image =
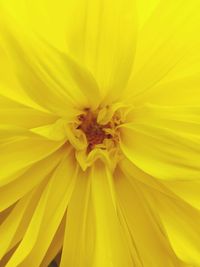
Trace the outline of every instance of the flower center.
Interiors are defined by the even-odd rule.
[[[101,106],[95,110],[89,108],[85,108],[80,115],[76,117],[75,121],[66,125],[65,130],[69,144],[71,144],[74,149],[75,157],[81,168],[85,171],[88,167],[92,166],[95,161],[100,160],[106,163],[112,171],[114,170],[122,155],[119,144],[120,138],[120,134],[121,130],[120,125],[124,123],[126,118],[126,115],[129,109],[129,107],[121,103],[117,103],[112,105]]]
[[[116,124],[112,122],[109,122],[105,124],[99,124],[97,120],[98,114],[97,112],[93,112],[89,109],[85,109],[85,113],[79,116],[80,125],[77,128],[83,131],[86,137],[88,145],[87,150],[89,152],[95,148],[95,146],[103,144],[106,139],[111,141],[114,137],[112,133]]]

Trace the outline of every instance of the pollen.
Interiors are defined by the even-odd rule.
[[[96,144],[97,145],[103,144],[104,140],[107,139],[113,139],[113,135],[111,134],[112,130],[113,127],[112,122],[110,122],[104,125],[102,125],[97,122],[97,118],[98,114],[97,112],[93,112],[89,109],[85,109],[85,113],[79,116],[80,126],[79,124],[78,129],[82,130],[84,133],[86,137],[88,144],[88,149],[87,147],[88,152],[95,148]]]

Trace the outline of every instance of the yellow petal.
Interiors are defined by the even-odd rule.
[[[0,223],[1,225],[3,221],[4,223],[4,221],[12,211],[13,207],[14,209],[15,204],[13,204],[13,205],[6,209],[0,212]]]
[[[101,164],[97,162],[91,171],[91,192],[94,209],[94,217],[96,222],[95,227],[95,238],[96,236],[95,243],[94,266],[97,267],[104,266],[108,267],[115,266],[132,266],[132,260],[130,255],[126,238],[124,237],[124,233],[117,214],[116,204],[116,200],[113,195],[113,178],[107,169]]]
[[[154,14],[155,10],[158,5],[160,1],[161,0],[138,0],[137,3],[138,17],[138,21],[139,27],[140,29],[145,25],[143,24],[148,23],[148,19]]]
[[[152,215],[152,211],[145,197],[146,197],[141,191],[138,182],[130,179],[119,170],[115,174],[115,182],[118,200],[120,204],[120,208],[125,221],[127,225],[132,242],[132,250],[131,250],[134,261],[138,267],[143,266],[154,266],[171,267],[180,266],[178,260],[174,254],[169,242],[167,238],[163,234],[160,222],[156,215]]]
[[[4,210],[16,202],[25,195],[29,192],[36,186],[44,180],[47,176],[57,165],[60,160],[63,154],[64,153],[59,150],[60,151],[56,152],[45,159],[40,161],[29,168],[26,172],[9,183],[1,187],[0,188],[1,201],[0,204],[0,211]]]
[[[26,106],[18,103],[17,102],[5,97],[0,95],[0,124],[15,125],[19,127],[30,128],[37,127],[48,124],[53,123],[57,118],[55,115],[41,111]]]
[[[200,3],[198,0],[186,1],[179,0],[175,1],[171,0],[167,1],[162,0],[139,33],[138,36],[137,52],[134,67],[133,76],[130,80],[128,95],[126,97],[130,100],[130,94],[133,96],[132,101],[137,97],[142,97],[141,94],[148,93],[156,85],[161,82],[168,81],[182,76],[183,77],[189,74],[197,74],[199,71],[199,56],[200,58],[199,49],[200,39],[198,34],[196,34],[200,29],[199,13],[200,11]]]
[[[3,1],[3,7],[7,10],[22,24],[27,24],[30,29],[33,29],[49,42],[60,49],[67,51],[71,54],[80,62],[90,70],[99,84],[103,96],[109,91],[107,99],[112,100],[117,97],[125,86],[128,80],[132,67],[136,44],[137,19],[136,0],[101,0],[93,1],[81,0],[70,1],[58,0],[30,1],[28,5],[26,1],[20,1],[21,5],[17,5],[13,0]],[[76,23],[73,22],[76,17]],[[38,14],[33,16],[32,14]]]
[[[94,241],[95,236],[94,227],[94,220],[92,216],[93,208],[91,204],[90,189],[90,181],[88,171],[83,174],[81,170],[77,175],[77,179],[74,191],[68,207],[64,239],[61,262],[60,267],[70,266],[83,267],[92,266],[93,261]]]
[[[31,221],[29,225],[26,233],[22,241],[7,265],[7,267],[22,265],[19,266],[33,266],[33,262],[35,266],[39,266],[46,253],[59,226],[66,211],[69,199],[73,189],[74,182],[74,178],[75,166],[73,163],[73,159],[71,155],[67,155],[62,161],[49,181],[40,199]]]
[[[31,191],[21,199],[19,200],[10,213],[1,225],[0,228],[1,239],[0,254],[0,258],[1,258],[8,252],[16,246],[23,237],[27,229],[27,228],[39,199],[43,188],[45,183],[41,183],[37,188]]]
[[[16,140],[16,138],[29,138],[33,137],[34,139],[35,135],[34,134],[30,132],[26,129],[24,128],[11,125],[6,125],[2,124],[4,125],[0,125],[0,143],[3,144],[10,142],[14,140]]]
[[[162,181],[155,178],[146,173],[133,164],[133,163],[126,158],[123,158],[119,163],[119,167],[122,172],[127,178],[131,183],[135,183],[135,179],[137,184],[138,183],[139,183],[147,187],[149,187],[153,189],[168,195],[171,197],[175,197],[175,195],[173,193],[166,189],[166,188],[162,183]]]
[[[96,82],[90,73],[78,64],[71,58],[68,55],[61,52],[42,40],[32,33],[27,33],[22,27],[20,30],[14,25],[15,21],[12,21],[12,16],[9,21],[5,19],[0,23],[2,24],[0,32],[6,50],[8,50],[8,54],[12,57],[16,74],[20,82],[22,87],[25,91],[35,102],[48,110],[52,111],[57,114],[64,116],[69,116],[69,112],[73,113],[76,107],[81,108],[88,105],[93,108],[96,108],[99,102],[99,91]]]
[[[24,197],[22,201],[21,199],[14,208],[8,217],[4,221],[1,225],[0,228],[1,238],[0,257],[1,261],[4,255],[9,252],[10,249],[12,249],[12,245],[11,244],[14,236],[17,230],[24,215],[26,209],[30,201],[32,195],[30,193],[29,196]]]
[[[164,195],[154,191],[155,192],[151,192],[151,198],[148,199],[154,206],[161,221],[167,236],[175,253],[176,253],[177,257],[189,265],[194,266],[198,266],[199,264],[200,253],[199,249],[200,243],[199,237],[200,233],[199,231],[200,215],[199,211],[195,210],[189,205],[179,200],[172,199]]]
[[[64,236],[65,224],[65,220],[66,218],[65,215],[56,233],[48,250],[40,266],[40,267],[44,267],[49,266],[49,265],[55,258],[61,250],[62,248]]]
[[[67,44],[70,52],[92,72],[100,87],[102,94],[107,95],[106,100],[108,101],[112,101],[118,98],[128,81],[132,68],[133,61],[135,53],[137,25],[137,19],[136,4],[134,0],[103,0],[93,1],[81,0],[66,3],[66,9],[68,12],[66,27]],[[51,10],[58,3],[55,3],[51,6]],[[74,23],[74,17],[78,18],[75,25]]]
[[[159,179],[192,179],[199,178],[200,143],[199,130],[200,132],[200,124],[199,107],[161,107],[149,105],[142,108],[136,109],[135,116],[132,123],[126,124],[122,126],[121,139],[121,147],[125,155],[137,166],[147,173]]]
[[[67,140],[67,133],[66,129],[68,125],[66,124],[68,123],[66,119],[58,119],[53,123],[48,125],[42,126],[35,128],[31,129],[31,132],[35,133],[44,137],[50,140],[58,141]]]
[[[42,108],[30,99],[26,94],[21,87],[19,82],[13,70],[13,64],[12,60],[6,52],[6,48],[3,48],[3,44],[1,42],[0,47],[0,55],[1,59],[0,72],[0,93],[1,97],[4,96],[29,107],[31,107],[37,110],[42,110]]]
[[[70,2],[65,0],[60,0],[57,2],[54,0],[45,0],[41,1],[39,0],[31,1],[27,2],[26,0],[20,0],[17,2],[14,0],[1,0],[2,9],[3,8],[16,19],[16,21],[25,27],[30,31],[35,31],[46,40],[52,44],[60,50],[66,51],[67,47],[66,40],[66,27],[68,19],[68,16],[66,16],[69,6],[74,4],[74,2]]]
[[[197,180],[192,180],[190,181],[189,179],[185,181],[163,181],[162,184],[168,189],[184,201],[188,203],[197,209],[199,209],[200,211],[200,183],[199,179]]]
[[[1,176],[0,183],[1,185],[7,183],[12,179],[11,175],[12,175],[19,171],[24,169],[34,163],[39,161],[43,159],[58,149],[62,144],[62,142],[55,142],[51,141],[41,138],[32,138],[18,138],[17,140],[13,140],[9,142],[0,144],[1,155],[0,156],[0,163],[1,167],[0,172],[0,178]]]
[[[79,182],[76,187],[75,194],[72,198],[73,203],[70,203],[67,221],[65,241],[63,250],[63,254],[61,262],[61,267],[68,266],[93,266],[98,267],[103,266],[107,267],[132,266],[132,262],[122,227],[121,226],[117,213],[115,200],[113,197],[112,178],[109,172],[100,162],[96,162],[94,166],[79,178]]]
[[[9,259],[13,254],[17,247],[17,245],[7,253],[2,259],[0,263],[0,267],[2,267],[6,266],[7,263]]]
[[[90,1],[88,5],[87,1],[83,0],[81,3],[79,24],[77,29],[71,28],[68,36],[70,43],[70,50],[84,62],[97,80],[100,86],[103,95],[107,95],[105,101],[113,101],[118,99],[127,83],[131,72],[135,53],[137,25],[137,19],[136,4],[134,0],[115,0],[106,0]],[[83,45],[74,47],[74,31],[76,32],[80,39],[79,43]],[[78,9],[74,5],[72,15]],[[69,22],[73,23],[73,17],[71,17]],[[82,25],[85,25],[84,30]]]
[[[133,101],[135,105],[139,106],[144,104],[145,103],[149,103],[159,105],[173,105],[199,105],[200,93],[199,86],[200,80],[199,73],[195,74],[194,74],[181,78],[177,78],[173,80],[161,83],[139,95],[132,100]],[[189,62],[188,65],[190,66]],[[199,66],[198,69],[199,71]]]

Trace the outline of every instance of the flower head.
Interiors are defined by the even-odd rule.
[[[78,0],[37,0],[27,1],[1,0],[0,5],[0,51],[1,55],[0,74],[0,241],[0,266],[13,267],[47,267],[54,259],[60,267],[189,267],[200,265],[200,179],[200,124],[199,37],[200,23],[199,18],[200,4],[198,0],[179,0],[175,1],[153,0],[98,0],[94,1]]]

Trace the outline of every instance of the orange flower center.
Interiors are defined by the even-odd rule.
[[[89,152],[96,146],[94,145],[102,144],[105,138],[106,139],[111,139],[112,137],[112,135],[106,132],[107,129],[111,129],[111,124],[109,123],[105,125],[98,124],[97,119],[97,115],[93,113],[88,109],[85,109],[86,113],[79,116],[80,124],[78,127],[78,129],[82,130],[85,134],[88,144],[88,152]]]

